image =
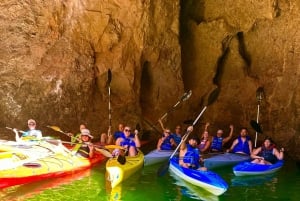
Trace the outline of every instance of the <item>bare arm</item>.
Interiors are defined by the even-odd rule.
[[[223,139],[223,145],[229,141],[232,137],[233,133],[233,127],[234,129],[233,125],[230,125],[230,131],[229,136]]]
[[[263,158],[257,155],[261,152],[261,147],[260,147],[256,149],[251,153],[251,158],[254,159],[260,159]]]
[[[161,119],[158,120],[158,121],[162,129],[163,132],[165,129],[165,128]]]
[[[137,148],[140,148],[141,146],[140,140],[138,136],[138,131],[137,130],[133,131],[135,132],[135,135],[134,140]]]
[[[204,152],[205,152],[209,150],[211,143],[211,141],[209,140],[207,141],[206,142],[205,147],[201,150],[199,151]]]
[[[231,146],[227,151],[227,152],[231,152],[238,143],[238,139],[235,139],[232,144]]]
[[[284,153],[284,148],[281,148],[279,152],[275,147],[274,152],[274,154],[277,158],[279,160],[283,160],[284,156],[283,151]]]

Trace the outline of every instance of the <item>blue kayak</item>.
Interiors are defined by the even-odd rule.
[[[233,167],[233,171],[236,176],[242,176],[257,175],[261,175],[273,173],[277,171],[283,166],[284,162],[283,160],[278,160],[275,164],[269,165],[258,164],[249,162],[244,162],[240,163]]]
[[[155,149],[144,156],[144,165],[146,166],[155,164],[163,162],[168,161],[168,160],[172,154],[173,154],[174,150],[159,150]]]
[[[220,153],[204,159],[204,166],[209,169],[217,168],[227,166],[232,166],[244,161],[248,161],[250,160],[250,156],[249,155],[234,153]],[[206,157],[205,154],[204,157]],[[208,156],[210,155],[209,153]]]
[[[213,194],[218,196],[224,193],[228,188],[228,184],[217,174],[213,172],[208,170],[208,171],[197,170],[186,168],[183,167],[178,164],[178,157],[174,157],[170,159],[170,163],[169,170],[176,175],[176,176],[189,183],[199,187]]]

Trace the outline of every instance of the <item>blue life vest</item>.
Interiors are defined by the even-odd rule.
[[[134,141],[131,137],[129,137],[127,138],[124,134],[121,136],[124,140],[121,142],[120,143],[121,146],[126,146],[130,147],[131,146],[136,147],[136,145]]]
[[[214,136],[212,141],[211,148],[213,150],[222,151],[223,141],[223,137],[220,137]]]
[[[200,163],[199,161],[200,157],[198,148],[193,148],[191,145],[187,144],[187,153],[186,151],[184,158],[183,156],[183,161],[184,163],[188,163],[191,164],[192,168],[194,169],[198,169],[200,167]]]
[[[242,152],[246,154],[250,155],[249,143],[247,142],[251,139],[250,138],[249,136],[246,136],[246,138],[245,142],[243,142],[240,136],[236,139],[238,139],[238,143],[236,145],[233,149],[233,153],[240,152]]]
[[[175,133],[172,134],[174,140],[177,145],[181,142],[181,136],[179,136]]]
[[[277,162],[278,161],[277,157],[273,154],[273,148],[271,149],[267,149],[263,146],[261,147],[261,151],[258,155],[264,158],[264,160],[265,160],[273,164]]]
[[[160,147],[162,151],[163,150],[172,150],[171,139],[173,139],[173,136],[169,135],[169,136],[165,138]]]

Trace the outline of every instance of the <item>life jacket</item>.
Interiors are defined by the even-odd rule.
[[[213,150],[222,151],[223,141],[223,137],[220,137],[214,136],[212,142],[211,146],[211,150]]]
[[[131,137],[129,137],[127,138],[124,134],[121,136],[124,140],[121,142],[120,143],[121,146],[126,146],[130,147],[131,146],[136,147],[136,145],[134,141]]]
[[[246,136],[246,140],[243,142],[240,136],[236,139],[238,139],[238,143],[236,145],[233,149],[233,153],[240,152],[242,152],[246,154],[250,155],[249,143],[248,143],[250,139],[250,137],[248,136]]]
[[[160,147],[162,151],[163,150],[172,150],[171,139],[173,139],[173,136],[169,135],[169,136],[165,138]]]
[[[41,139],[42,137],[42,132],[40,130],[32,129],[34,130],[29,130],[27,131],[22,134],[22,138],[26,137],[30,137],[28,138],[33,137],[34,137],[38,139]]]
[[[90,150],[87,144],[81,144],[80,148],[78,149],[77,153],[86,158],[89,158],[89,154]]]
[[[187,144],[187,151],[184,156],[183,158],[183,162],[186,163],[190,164],[192,169],[198,169],[200,167],[200,163],[199,161],[200,157],[198,148],[193,148],[191,145]]]
[[[175,133],[172,134],[174,140],[177,145],[181,142],[181,136],[179,136]]]
[[[208,139],[203,139],[199,142],[201,143],[199,144],[198,148],[200,151],[205,148],[205,146],[208,141]]]
[[[264,160],[265,160],[273,164],[277,162],[278,161],[277,157],[273,154],[274,149],[273,147],[269,149],[268,149],[264,146],[261,147],[261,151],[258,155],[264,158]]]

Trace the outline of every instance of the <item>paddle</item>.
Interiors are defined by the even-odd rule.
[[[250,123],[251,127],[257,132],[255,133],[263,133],[263,132],[260,125],[257,121],[253,120],[251,120]]]
[[[177,151],[181,145],[188,137],[191,132],[191,131],[188,130],[182,138],[181,142],[178,145],[170,157],[167,163],[161,166],[158,170],[157,175],[159,176],[163,176],[167,171],[169,167],[170,161]],[[219,94],[220,91],[219,88],[216,88],[215,90],[211,92],[208,98],[208,100],[206,105],[202,110],[194,121],[192,125],[193,126],[194,126],[205,111],[209,105],[213,103],[217,98]]]
[[[72,140],[76,141],[78,139],[76,137],[72,136],[67,133],[63,131],[57,126],[51,126],[47,125],[49,126],[45,126],[52,129],[56,131],[66,135],[72,139]]]
[[[107,81],[106,85],[108,86],[108,91],[109,99],[108,108],[109,116],[108,114],[109,120],[109,129],[108,129],[110,133],[112,126],[111,119],[111,89],[110,85],[112,80],[112,73],[110,69],[108,69],[108,74]],[[108,133],[109,136],[111,134],[109,133]]]
[[[257,117],[256,121],[258,124],[259,120],[260,104],[262,100],[264,97],[264,92],[263,87],[258,87],[256,91],[256,98],[258,103],[257,108]],[[257,136],[258,132],[256,131],[255,139],[255,143],[254,147],[256,148],[257,140]]]
[[[170,109],[163,115],[158,119],[163,120],[168,114],[169,113],[174,110],[175,110],[175,109],[181,102],[185,101],[190,98],[191,94],[192,96],[192,92],[190,89],[189,91],[184,93],[178,102]]]
[[[15,129],[16,131],[21,133],[25,133],[26,132],[21,130]],[[14,130],[14,129],[9,127],[5,127],[5,128],[10,130]]]

